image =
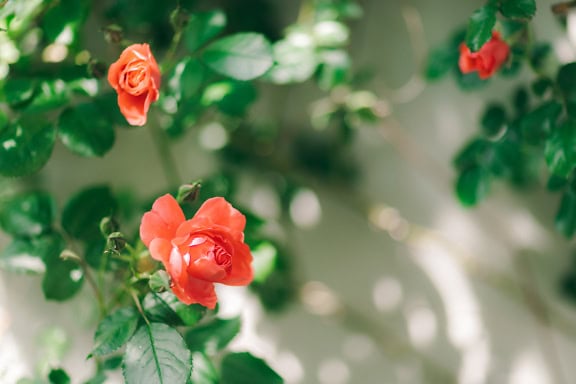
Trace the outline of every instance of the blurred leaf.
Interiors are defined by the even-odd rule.
[[[197,96],[205,79],[205,68],[198,59],[187,57],[176,65],[173,72],[170,76],[168,82],[168,88],[172,94],[176,95],[178,101],[182,98],[187,99]]]
[[[194,366],[192,373],[191,380],[193,384],[219,384],[219,379],[218,372],[216,368],[213,364],[211,360],[204,354],[200,352],[196,352],[191,356],[193,356]]]
[[[540,97],[544,96],[547,91],[552,89],[553,87],[553,83],[550,79],[546,78],[537,78],[532,84],[531,88],[534,93],[535,94]]]
[[[232,116],[241,116],[245,114],[249,106],[257,100],[256,88],[249,82],[227,81],[222,81],[211,84],[206,88],[202,98],[202,103],[206,106],[214,105],[223,113]]]
[[[80,289],[82,285],[84,276],[82,271],[76,262],[61,259],[60,255],[65,245],[64,241],[60,235],[54,234],[51,240],[50,247],[44,255],[44,262],[46,266],[46,271],[42,283],[42,287],[45,298],[49,300],[63,301],[68,299],[75,295]]]
[[[489,83],[489,79],[484,80],[479,77],[477,72],[473,72],[464,74],[460,70],[456,64],[454,71],[455,76],[457,84],[462,90],[466,91],[470,91],[479,89],[485,86]]]
[[[543,72],[547,69],[545,67],[546,62],[553,52],[552,46],[547,43],[538,43],[533,46],[531,50],[529,60],[530,58],[530,64],[536,72]]]
[[[170,291],[166,291],[161,293],[151,292],[145,296],[142,304],[148,318],[152,321],[166,323],[170,325],[179,325],[183,324],[189,326],[196,324],[202,317],[206,311],[204,307],[195,304],[187,305],[183,303]]]
[[[8,77],[5,82],[2,91],[6,101],[12,108],[17,108],[22,106],[29,102],[35,94],[37,83],[34,79],[24,78]]]
[[[500,104],[495,103],[488,105],[481,118],[481,126],[484,133],[489,137],[498,135],[501,131],[507,120],[506,111],[504,107]]]
[[[0,211],[0,224],[3,230],[13,235],[22,236],[35,236],[49,231],[54,220],[55,202],[49,194],[44,192],[29,192],[14,196],[3,204]]]
[[[490,184],[490,175],[485,168],[478,166],[473,166],[463,170],[459,176],[456,185],[456,189],[457,195],[461,203],[465,206],[473,206],[479,203],[488,193]]]
[[[551,172],[556,175],[566,177],[570,174],[576,165],[576,122],[568,120],[556,128],[551,136],[547,141],[544,151],[546,162]]]
[[[69,103],[71,96],[70,91],[65,82],[61,79],[57,79],[53,80],[47,80],[40,83],[37,93],[31,102],[27,105],[25,110],[29,113],[40,113],[49,111],[63,106]]]
[[[124,345],[132,336],[136,330],[140,317],[139,313],[132,307],[125,307],[117,310],[109,315],[100,322],[95,333],[94,340],[95,345],[89,356],[99,356],[108,354],[115,351]]]
[[[73,152],[81,156],[87,157],[102,156],[112,148],[115,138],[114,130],[112,124],[94,103],[85,103],[68,108],[62,112],[59,118],[59,135],[63,143],[67,147]]]
[[[496,9],[492,4],[487,4],[473,12],[469,19],[466,37],[466,44],[471,51],[474,52],[478,51],[485,43],[489,41],[492,36],[492,31],[495,25],[496,19]]]
[[[549,178],[547,182],[546,187],[548,190],[553,192],[562,190],[563,189],[568,185],[568,180],[564,177],[562,177],[552,174]]]
[[[180,334],[174,329],[165,324],[152,323],[142,325],[127,344],[123,366],[123,373],[126,384],[149,384],[186,383],[190,375],[192,367],[192,356]]]
[[[441,46],[433,49],[428,56],[424,74],[427,80],[432,81],[438,80],[445,76],[453,67],[458,60],[458,51],[450,46]]]
[[[263,35],[255,33],[239,33],[218,40],[210,44],[203,52],[201,58],[212,70],[225,76],[244,81],[253,79],[261,76],[269,70],[273,63],[272,48],[270,44]]]
[[[118,105],[116,93],[111,92],[107,93],[100,94],[92,98],[93,103],[98,107],[99,111],[105,118],[111,126],[119,126],[125,128],[133,128],[127,122],[125,118],[121,113]]]
[[[274,65],[266,75],[267,79],[276,84],[283,84],[304,82],[312,76],[318,64],[313,46],[297,46],[288,40],[280,40],[273,45]]]
[[[513,104],[518,115],[523,115],[527,113],[529,109],[530,105],[530,97],[528,91],[524,87],[520,87],[514,92],[513,99]]]
[[[553,130],[559,116],[562,111],[562,106],[557,102],[553,100],[542,103],[540,106],[523,116],[520,121],[520,127],[523,138],[528,143],[534,145],[542,145]]]
[[[573,236],[576,230],[576,195],[572,190],[567,190],[563,195],[556,217],[555,222],[556,227],[558,231],[568,238]]]
[[[561,67],[558,73],[556,81],[557,84],[564,97],[565,102],[566,110],[568,114],[571,118],[576,118],[576,62],[565,65]]]
[[[61,245],[58,237],[54,235],[43,235],[30,238],[15,238],[0,254],[0,268],[12,272],[37,274],[45,272],[46,269],[43,260],[49,259],[53,253],[60,252]]]
[[[26,117],[18,121],[12,123],[0,131],[0,175],[11,177],[22,176],[33,174],[43,167],[50,157],[55,143],[56,132],[53,125],[42,120]]]
[[[284,383],[283,379],[273,370],[267,364],[264,360],[255,357],[246,351],[239,353],[230,353],[223,357],[221,372],[222,376],[220,384],[280,384]]]
[[[88,240],[95,239],[100,237],[99,224],[102,218],[111,215],[116,209],[117,204],[113,194],[109,187],[105,186],[92,186],[84,189],[73,196],[66,204],[62,212],[62,226],[72,237],[83,240]]]
[[[514,18],[527,19],[531,18],[535,15],[536,9],[536,4],[535,0],[502,0],[500,4],[500,11],[505,17]]]
[[[53,5],[42,18],[42,27],[44,35],[49,42],[59,41],[63,44],[69,45],[76,40],[76,35],[87,13],[89,2],[86,0],[60,0]]]
[[[263,283],[270,275],[274,271],[276,260],[277,254],[277,250],[272,243],[265,241],[257,246],[251,249],[253,257],[254,282],[259,283]]]
[[[187,332],[184,337],[189,348],[194,352],[198,351],[212,353],[224,349],[237,334],[240,331],[241,321],[240,317],[236,317],[229,319],[224,319],[216,318],[209,322],[198,325]]]
[[[70,384],[71,382],[70,378],[66,372],[62,369],[58,368],[60,369],[52,369],[49,374],[48,377],[50,384]]]
[[[186,46],[190,52],[194,52],[223,31],[226,25],[226,17],[225,13],[218,9],[205,12],[197,13],[191,15],[184,35]]]
[[[321,63],[320,65],[318,83],[320,88],[324,90],[329,90],[345,83],[349,74],[351,63],[347,52],[343,50],[332,50],[323,52],[320,59]]]
[[[468,143],[457,155],[454,160],[454,164],[457,169],[462,170],[466,169],[472,166],[485,163],[488,155],[492,149],[492,144],[488,140],[481,138],[477,138]]]

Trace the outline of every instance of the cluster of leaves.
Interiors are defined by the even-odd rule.
[[[543,183],[550,192],[562,194],[556,211],[555,228],[567,238],[572,238],[576,231],[576,62],[560,65],[553,56],[550,44],[534,42],[528,21],[535,13],[535,2],[531,0],[510,0],[505,1],[490,1],[471,16],[467,31],[458,33],[451,43],[432,52],[426,72],[427,77],[431,80],[436,80],[452,69],[463,89],[467,90],[486,83],[473,74],[463,75],[458,71],[458,45],[464,41],[471,50],[478,49],[489,37],[494,28],[500,28],[504,37],[511,45],[511,55],[506,66],[499,72],[503,75],[518,75],[523,63],[527,63],[531,71],[529,84],[519,86],[512,94],[510,108],[500,102],[490,102],[485,108],[480,118],[480,134],[474,138],[459,152],[454,161],[458,174],[456,185],[456,192],[461,203],[468,206],[476,205],[487,195],[492,180],[496,178],[504,179],[519,187],[539,182],[545,174]],[[576,297],[575,281],[576,273],[573,266],[561,280],[561,289],[570,299]],[[552,7],[555,13],[567,11],[561,7]],[[496,21],[497,10],[503,16],[503,20]]]
[[[106,20],[99,36],[117,54],[131,42],[149,41],[162,70],[162,93],[149,121],[174,141],[183,139],[190,129],[216,121],[231,138],[221,150],[223,172],[209,175],[199,184],[183,185],[176,193],[187,216],[191,217],[203,201],[214,196],[223,196],[247,216],[246,239],[253,253],[255,274],[251,288],[268,311],[282,310],[293,299],[297,283],[293,277],[289,249],[265,233],[266,222],[242,207],[236,199],[240,163],[258,171],[266,163],[269,171],[285,173],[269,180],[281,204],[281,221],[288,223],[290,205],[301,186],[288,174],[293,168],[349,182],[355,173],[348,149],[354,127],[378,120],[377,96],[360,88],[347,49],[350,32],[346,22],[361,17],[361,8],[352,0],[320,0],[303,3],[298,21],[286,29],[281,38],[273,41],[263,33],[238,28],[224,11],[192,1],[167,2],[124,0],[97,8],[87,0],[32,0],[24,2],[9,0],[0,4],[0,43],[0,70],[9,73],[0,83],[0,176],[14,178],[15,190],[26,190],[0,198],[0,228],[13,239],[0,253],[0,267],[11,272],[42,275],[42,293],[47,300],[66,301],[78,293],[84,285],[95,293],[100,315],[91,357],[96,361],[97,373],[86,384],[104,383],[108,371],[122,367],[126,383],[275,383],[283,380],[260,359],[247,353],[231,353],[225,349],[240,328],[240,319],[219,319],[218,312],[181,304],[171,292],[169,279],[138,239],[136,224],[155,198],[151,196],[143,202],[132,193],[118,193],[106,185],[85,186],[66,201],[61,211],[49,191],[21,189],[18,180],[33,180],[50,159],[57,141],[79,157],[103,157],[114,147],[116,130],[128,128],[105,77],[109,58],[88,46],[85,37],[87,19]],[[277,127],[259,126],[247,118],[260,93],[257,81],[280,86],[312,80],[328,96],[317,103],[310,123],[320,130],[299,132],[294,137]],[[70,383],[68,374],[58,367],[47,373],[50,384]],[[45,383],[45,377],[22,382]]]

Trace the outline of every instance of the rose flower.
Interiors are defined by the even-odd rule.
[[[486,43],[476,52],[471,52],[465,43],[460,44],[460,50],[459,67],[462,73],[466,74],[471,72],[478,71],[478,74],[481,79],[486,79],[492,76],[507,60],[510,50],[508,44],[502,40],[499,33],[494,31],[490,40]]]
[[[245,216],[229,204],[224,198],[218,197],[207,200],[199,209],[192,219],[186,220],[182,211],[176,200],[171,195],[167,194],[155,200],[151,211],[144,214],[140,227],[140,236],[145,245],[149,248],[152,258],[161,261],[171,278],[171,286],[174,293],[181,301],[187,304],[198,303],[211,309],[215,307],[217,300],[214,288],[214,283],[236,286],[247,285],[253,280],[253,271],[251,266],[252,256],[249,248],[244,242]]]
[[[147,114],[151,103],[155,102],[159,96],[159,89],[161,82],[161,77],[159,68],[148,44],[133,44],[125,49],[121,54],[119,59],[110,66],[108,73],[108,80],[110,84],[116,91],[118,95],[118,104],[121,112],[130,125],[141,126],[145,124],[147,120]]]

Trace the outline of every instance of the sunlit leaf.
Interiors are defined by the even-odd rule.
[[[248,32],[235,34],[218,40],[210,44],[203,52],[201,58],[212,70],[225,76],[244,81],[253,79],[261,76],[269,70],[273,63],[272,48],[267,39],[262,34]]]
[[[165,324],[156,323],[142,325],[130,340],[127,345],[124,357],[123,372],[126,384],[140,384],[144,383],[151,384],[186,383],[190,375],[192,367],[192,356],[179,333],[174,329]]]
[[[136,330],[140,316],[134,308],[130,307],[126,307],[118,310],[109,315],[100,322],[97,328],[94,338],[95,345],[91,353],[94,356],[101,356],[115,351],[125,344],[132,336]]]
[[[239,353],[231,353],[226,355],[222,361],[221,384],[282,384],[284,381],[275,371],[271,369],[265,361],[252,355],[246,351]]]

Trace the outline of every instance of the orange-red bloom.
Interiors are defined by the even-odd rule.
[[[510,50],[508,44],[502,40],[499,33],[494,31],[490,40],[482,46],[480,50],[476,52],[471,52],[464,42],[460,46],[460,50],[459,67],[462,73],[469,73],[474,71],[478,71],[478,74],[481,79],[486,79],[492,76],[507,60]]]
[[[157,62],[151,52],[148,44],[133,44],[125,49],[118,60],[110,66],[108,73],[108,81],[118,94],[118,104],[121,112],[130,125],[141,126],[145,124],[147,120],[147,113],[151,103],[156,101],[159,96],[159,90],[161,82],[161,77]]]
[[[251,266],[252,256],[249,248],[244,242],[245,216],[229,204],[224,198],[218,197],[207,200],[199,209],[192,219],[186,220],[182,211],[176,200],[171,195],[167,194],[155,200],[152,210],[144,214],[140,227],[140,237],[149,250],[153,258],[162,262],[171,278],[172,290],[181,301],[187,304],[198,303],[211,309],[215,307],[217,300],[213,282],[234,286],[247,285],[253,280],[253,271]]]

